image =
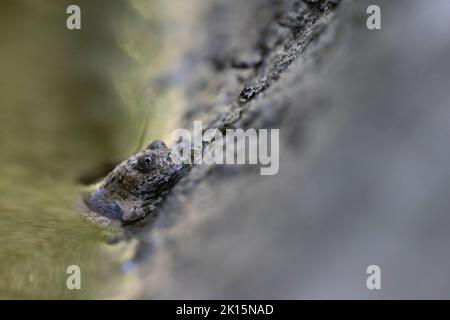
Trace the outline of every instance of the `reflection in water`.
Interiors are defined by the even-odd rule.
[[[148,26],[151,21],[151,12],[158,9],[142,6],[139,1],[16,1],[1,1],[0,8],[0,145],[1,155],[0,178],[0,298],[81,298],[117,295],[112,288],[115,273],[119,274],[120,266],[99,239],[98,231],[80,217],[75,202],[80,187],[76,181],[83,173],[103,162],[124,157],[138,147],[137,142],[147,124],[140,120],[149,118],[151,110],[147,90],[149,73],[150,59],[156,59],[158,55],[143,55],[153,49]],[[66,8],[70,4],[79,4],[82,9],[82,31],[70,31],[65,28]],[[66,267],[72,264],[80,265],[82,274],[81,290],[66,290]],[[152,7],[159,2],[152,1]]]

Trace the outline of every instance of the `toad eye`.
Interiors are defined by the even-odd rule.
[[[155,165],[155,159],[151,155],[147,155],[138,159],[137,162],[136,168],[140,171],[143,172],[148,172],[154,169]]]

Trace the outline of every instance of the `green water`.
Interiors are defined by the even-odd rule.
[[[0,298],[75,298],[112,297],[120,295],[121,268],[120,261],[114,251],[101,241],[98,231],[81,218],[75,200],[81,187],[76,179],[102,162],[124,158],[136,149],[153,111],[147,88],[153,60],[157,59],[158,37],[148,32],[153,11],[157,11],[156,2],[95,0],[91,1],[23,1],[1,1],[0,8],[0,225]],[[82,10],[82,31],[70,31],[66,29],[66,7],[70,4],[79,4]],[[66,267],[73,264],[81,266],[81,290],[67,290],[66,285]]]

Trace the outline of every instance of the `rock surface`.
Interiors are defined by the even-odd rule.
[[[450,133],[450,95],[449,90],[450,44],[448,15],[450,11],[449,1],[376,1],[212,0],[200,21],[202,27],[195,50],[188,52],[178,71],[177,85],[183,88],[187,103],[184,125],[189,128],[194,120],[203,120],[213,128],[280,128],[280,172],[274,176],[262,176],[252,166],[197,165],[175,188],[161,209],[159,221],[141,233],[141,247],[136,258],[140,263],[136,272],[139,278],[133,298],[444,298],[450,291],[449,215],[450,155],[448,140]],[[377,3],[382,9],[382,30],[371,31],[366,28],[366,7]],[[382,290],[368,290],[366,286],[366,268],[374,263],[382,269]]]

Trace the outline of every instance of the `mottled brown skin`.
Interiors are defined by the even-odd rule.
[[[130,157],[122,162],[90,191],[86,193],[83,197],[84,202],[89,212],[90,217],[101,224],[107,224],[113,221],[118,221],[124,224],[140,219],[150,214],[155,210],[165,197],[169,191],[180,178],[184,170],[182,164],[175,164],[172,160],[170,154],[171,150],[161,141],[153,141],[146,149]]]

